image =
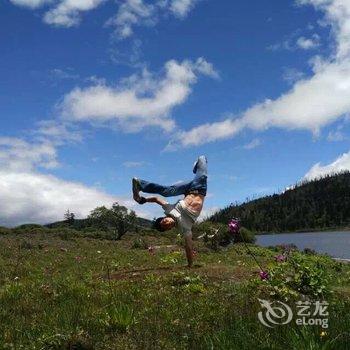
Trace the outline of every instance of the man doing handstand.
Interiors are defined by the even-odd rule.
[[[135,178],[132,179],[133,196],[134,200],[140,204],[151,203],[155,203],[161,205],[165,213],[165,217],[161,217],[156,220],[154,224],[154,228],[161,232],[169,230],[177,225],[182,232],[185,239],[185,248],[189,268],[193,263],[193,254],[192,227],[202,211],[204,201],[207,191],[207,160],[205,156],[200,156],[194,164],[193,172],[195,175],[193,181],[183,182],[169,186],[165,186],[153,183],[143,180]],[[170,204],[162,198],[156,197],[149,197],[147,198],[140,196],[139,191],[146,193],[163,195],[161,196],[166,197],[185,195],[184,199],[180,200],[174,204]]]

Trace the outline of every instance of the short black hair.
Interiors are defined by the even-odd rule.
[[[162,232],[167,231],[163,228],[162,228],[161,224],[162,220],[166,217],[160,217],[156,219],[153,224],[153,229],[155,229],[159,231],[160,232]]]

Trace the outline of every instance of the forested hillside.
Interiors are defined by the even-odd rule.
[[[213,222],[218,222],[227,223],[230,218],[237,217],[241,219],[244,226],[257,232],[281,232],[350,227],[350,172],[342,173],[307,182],[300,183],[294,188],[286,191],[280,194],[276,194],[251,201],[238,205],[231,205],[213,215],[209,220]]]

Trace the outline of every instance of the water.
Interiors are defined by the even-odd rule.
[[[320,253],[325,253],[335,258],[350,259],[350,232],[313,232],[311,233],[301,233],[283,234],[279,234],[257,235],[257,244],[264,246],[273,246],[281,244],[295,244],[300,249],[310,248]]]

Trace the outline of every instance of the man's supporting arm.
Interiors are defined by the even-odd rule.
[[[185,247],[186,255],[188,263],[188,267],[192,267],[193,263],[193,244],[192,235],[186,235],[185,238]]]

